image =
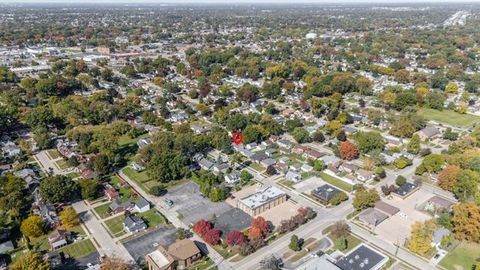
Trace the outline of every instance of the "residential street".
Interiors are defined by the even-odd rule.
[[[76,212],[80,215],[81,219],[88,230],[87,233],[91,234],[91,235],[101,248],[98,251],[101,255],[114,256],[121,258],[128,261],[133,261],[133,258],[128,252],[122,244],[116,242],[112,239],[107,231],[101,224],[99,220],[91,213],[92,209],[83,201],[79,201],[72,205]]]

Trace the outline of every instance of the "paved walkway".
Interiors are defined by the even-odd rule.
[[[87,205],[84,201],[73,203],[73,207],[75,210],[81,217],[83,223],[87,229],[87,233],[93,238],[100,247],[98,251],[101,255],[114,256],[121,258],[127,261],[133,261],[133,257],[129,253],[122,244],[115,242],[110,236],[106,229],[102,226],[100,221],[93,215],[91,207]]]

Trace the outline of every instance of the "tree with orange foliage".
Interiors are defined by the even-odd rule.
[[[453,206],[453,216],[452,221],[454,228],[453,230],[455,238],[459,240],[465,240],[480,243],[480,207],[474,202],[468,202],[460,203]]]
[[[341,143],[338,148],[340,155],[341,158],[347,160],[352,160],[358,157],[359,156],[359,152],[358,147],[354,144],[347,140],[347,141]]]
[[[268,224],[266,220],[262,217],[257,217],[252,221],[250,230],[249,231],[249,239],[254,239],[263,238],[267,236],[270,231],[269,225]]]
[[[438,177],[438,185],[443,189],[448,191],[452,191],[457,181],[458,173],[459,175],[461,168],[457,165],[447,165],[440,173]]]

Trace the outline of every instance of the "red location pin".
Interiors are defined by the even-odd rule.
[[[233,132],[232,135],[232,140],[236,145],[240,144],[243,140],[243,134],[240,132]]]

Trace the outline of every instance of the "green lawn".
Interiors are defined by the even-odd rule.
[[[45,235],[31,241],[30,243],[32,250],[37,251],[44,251],[49,249],[50,247],[50,245],[48,241],[48,237],[49,236]]]
[[[76,258],[80,258],[88,255],[96,251],[96,250],[93,244],[90,239],[89,239],[68,245],[60,249],[59,250],[59,251],[63,251],[64,253],[69,255],[71,257]]]
[[[62,169],[67,169],[71,167],[71,166],[68,165],[67,162],[62,159],[63,160],[60,160],[56,162],[57,164],[60,168],[60,169],[64,170]]]
[[[194,264],[187,268],[189,270],[199,270],[214,269],[209,267],[212,267],[214,263],[210,258],[206,257],[201,260],[194,263]]]
[[[61,155],[56,149],[50,149],[52,150],[48,150],[48,154],[52,159],[56,159],[62,156]]]
[[[339,240],[335,238],[330,235],[329,236],[331,239],[334,245],[332,249],[335,250],[339,250],[345,253],[349,252],[351,250],[357,246],[361,243],[361,240],[357,238],[351,234],[349,234],[346,238],[347,242],[347,246],[346,249],[342,249],[342,247]]]
[[[150,178],[145,170],[141,172],[138,172],[134,170],[130,167],[126,167],[122,170],[125,174],[126,175],[133,180],[139,183],[144,183],[150,181]]]
[[[322,179],[326,182],[339,188],[348,192],[350,192],[353,190],[353,186],[351,184],[347,183],[336,177],[330,175],[323,172],[321,172],[320,175]]]
[[[464,270],[468,270],[472,269],[472,265],[474,264],[476,259],[480,257],[480,244],[476,244],[472,243],[463,242],[458,245],[455,249],[446,255],[442,260],[439,265],[447,269]]]
[[[118,143],[120,147],[128,145],[132,145],[137,143],[140,139],[144,138],[149,137],[149,134],[144,134],[140,136],[135,138],[131,138],[127,135],[123,135],[118,138]]]
[[[123,221],[125,220],[125,216],[121,215],[114,218],[106,220],[105,223],[105,224],[108,228],[113,236],[116,237],[123,235],[125,233],[123,229]]]
[[[417,114],[421,115],[426,119],[454,126],[461,127],[472,127],[474,123],[480,122],[480,117],[478,116],[467,114],[461,114],[451,110],[445,110],[441,111],[425,108],[421,108],[423,109],[418,110]]]
[[[109,217],[110,215],[108,211],[109,211],[109,207],[111,204],[112,203],[108,203],[94,208],[94,210],[100,218],[104,219],[105,218]]]
[[[109,182],[118,190],[120,197],[120,201],[124,202],[131,198],[132,194],[132,190],[128,187],[125,187],[119,184],[123,182],[118,176],[114,175],[112,177],[111,175]]]
[[[74,179],[80,176],[81,175],[77,172],[70,172],[72,173],[68,173],[66,176],[71,178]]]
[[[152,209],[142,213],[137,213],[136,216],[140,217],[147,223],[148,227],[154,227],[158,225],[166,223],[165,222],[165,220],[163,216],[157,212],[157,210],[152,208]]]

